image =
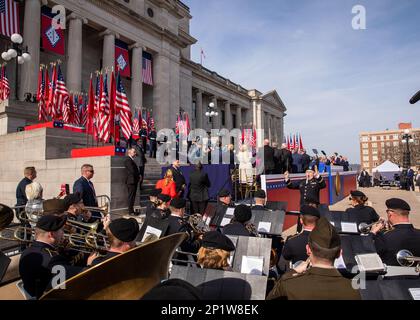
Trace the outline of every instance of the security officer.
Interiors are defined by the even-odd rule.
[[[379,221],[380,218],[374,208],[365,205],[368,199],[364,193],[356,190],[350,192],[350,197],[351,205],[354,207],[346,209],[346,213],[349,213],[349,218],[352,222],[356,222],[357,224],[364,223],[370,224]]]
[[[314,228],[315,228],[316,224],[320,217],[320,212],[316,208],[306,205],[301,208],[300,213],[301,213],[300,220],[303,226],[302,232],[297,234],[293,236],[288,237],[284,246],[282,254],[285,260],[289,261],[293,264],[299,261],[306,261],[308,257],[306,249],[308,242],[309,235]]]
[[[392,228],[390,231],[380,232],[385,228],[384,224],[379,223],[373,226],[370,232],[375,235],[375,244],[377,252],[385,264],[395,266],[399,265],[395,255],[401,250],[408,250],[415,256],[420,256],[420,230],[414,228],[413,224],[409,220],[409,216],[411,209],[408,203],[401,199],[394,198],[386,201],[387,211],[387,219]]]
[[[295,269],[290,270],[277,282],[274,288],[267,297],[268,300],[277,299],[302,300],[361,300],[360,292],[352,288],[351,280],[344,278],[334,266],[334,261],[340,256],[341,250],[341,241],[339,236],[335,229],[326,218],[322,217],[318,222],[308,237],[307,253],[309,258],[306,262],[301,264]]]
[[[157,197],[161,194],[162,190],[163,189],[154,189],[150,192],[149,196],[149,200],[146,205],[146,216],[150,216],[154,209],[156,209],[156,207],[158,199]]]
[[[150,143],[149,147],[150,149],[149,154],[150,158],[156,158],[157,146],[157,133],[155,128],[152,128],[150,133],[149,134],[149,139]]]
[[[106,231],[107,236],[110,244],[109,250],[103,255],[96,254],[95,256],[91,256],[87,266],[94,266],[99,264],[105,261],[118,255],[128,251],[136,246],[135,239],[137,238],[139,231],[139,225],[136,219],[133,218],[127,219],[122,218],[111,221]]]
[[[246,224],[251,220],[252,216],[252,212],[250,208],[246,205],[240,205],[235,208],[234,213],[234,217],[231,222],[231,223],[224,226],[222,233],[226,235],[254,237],[258,235],[251,232],[246,228]]]
[[[261,189],[262,190],[257,190],[254,194],[254,200],[255,204],[252,208],[252,210],[266,211],[270,211],[265,207],[266,203],[266,193],[265,191]]]
[[[20,258],[19,265],[19,270],[23,283],[24,288],[31,297],[40,298],[49,285],[53,277],[52,268],[59,265],[65,267],[65,278],[69,278],[82,271],[82,268],[76,267],[72,267],[69,260],[58,252],[58,246],[62,244],[64,232],[63,228],[67,220],[66,216],[44,215],[38,221],[35,228],[35,240],[29,248],[25,249]]]
[[[232,203],[231,194],[228,190],[224,189],[218,193],[219,200],[216,206],[215,213],[211,221],[210,225],[214,225],[219,226],[222,221],[228,208],[233,207]]]
[[[292,182],[289,177],[289,173],[285,172],[284,176],[286,184],[288,189],[293,189],[300,190],[301,195],[300,204],[302,206],[308,203],[308,198],[312,198],[319,202],[320,202],[320,190],[326,188],[326,184],[319,172],[314,173],[316,172],[311,168],[306,171],[306,179],[298,182]]]
[[[142,147],[145,153],[147,152],[147,138],[148,140],[147,126],[145,125],[143,125],[139,133],[140,138],[142,143]]]

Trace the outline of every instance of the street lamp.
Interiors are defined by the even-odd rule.
[[[411,160],[410,143],[414,142],[413,136],[410,134],[410,130],[406,129],[402,137],[402,142],[406,147],[404,151],[403,152],[403,170],[402,174],[403,180],[403,188],[406,189],[409,187],[407,174],[411,166]]]
[[[28,47],[22,45],[23,41],[23,37],[19,34],[16,33],[11,35],[10,40],[12,44],[10,48],[9,48],[1,54],[1,58],[6,61],[10,61],[12,59],[16,59],[16,67],[15,86],[16,100],[18,100],[18,66],[30,61],[32,56],[28,52]]]
[[[206,117],[208,117],[212,124],[212,129],[214,129],[214,123],[213,118],[218,116],[219,114],[217,110],[214,102],[211,102],[208,106],[207,110],[205,114]]]

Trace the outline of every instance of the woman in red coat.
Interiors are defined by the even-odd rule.
[[[173,178],[173,174],[171,170],[169,169],[168,169],[165,174],[165,175],[163,179],[158,181],[156,185],[156,189],[162,189],[162,194],[163,194],[170,196],[172,200],[173,199],[177,197],[178,195],[176,192],[176,185]]]

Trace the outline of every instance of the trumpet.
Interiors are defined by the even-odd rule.
[[[360,223],[358,226],[358,228],[359,232],[363,235],[365,235],[369,234],[373,226],[380,224],[382,225],[382,229],[386,229],[387,230],[389,229],[389,225],[387,221],[380,219],[379,221],[371,223],[371,224],[364,223]]]
[[[398,252],[396,256],[397,261],[401,266],[406,267],[410,267],[414,266],[415,263],[416,265],[416,272],[420,272],[420,257],[417,257],[413,255],[410,251],[406,250],[402,250]]]

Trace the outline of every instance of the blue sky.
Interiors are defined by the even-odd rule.
[[[337,152],[348,156],[352,162],[360,163],[358,137],[360,131],[382,130],[396,128],[399,122],[412,122],[415,127],[420,127],[420,103],[413,106],[407,102],[420,88],[420,0],[372,0],[366,1],[353,0],[262,0],[183,0],[192,9],[191,34],[199,41],[192,49],[192,60],[199,62],[201,47],[206,52],[206,58],[202,64],[248,89],[256,88],[264,93],[275,88],[288,109],[285,121],[285,133],[301,132],[306,149],[318,148],[330,154]],[[367,30],[353,30],[351,22],[353,18],[352,7],[359,4],[366,8]]]

